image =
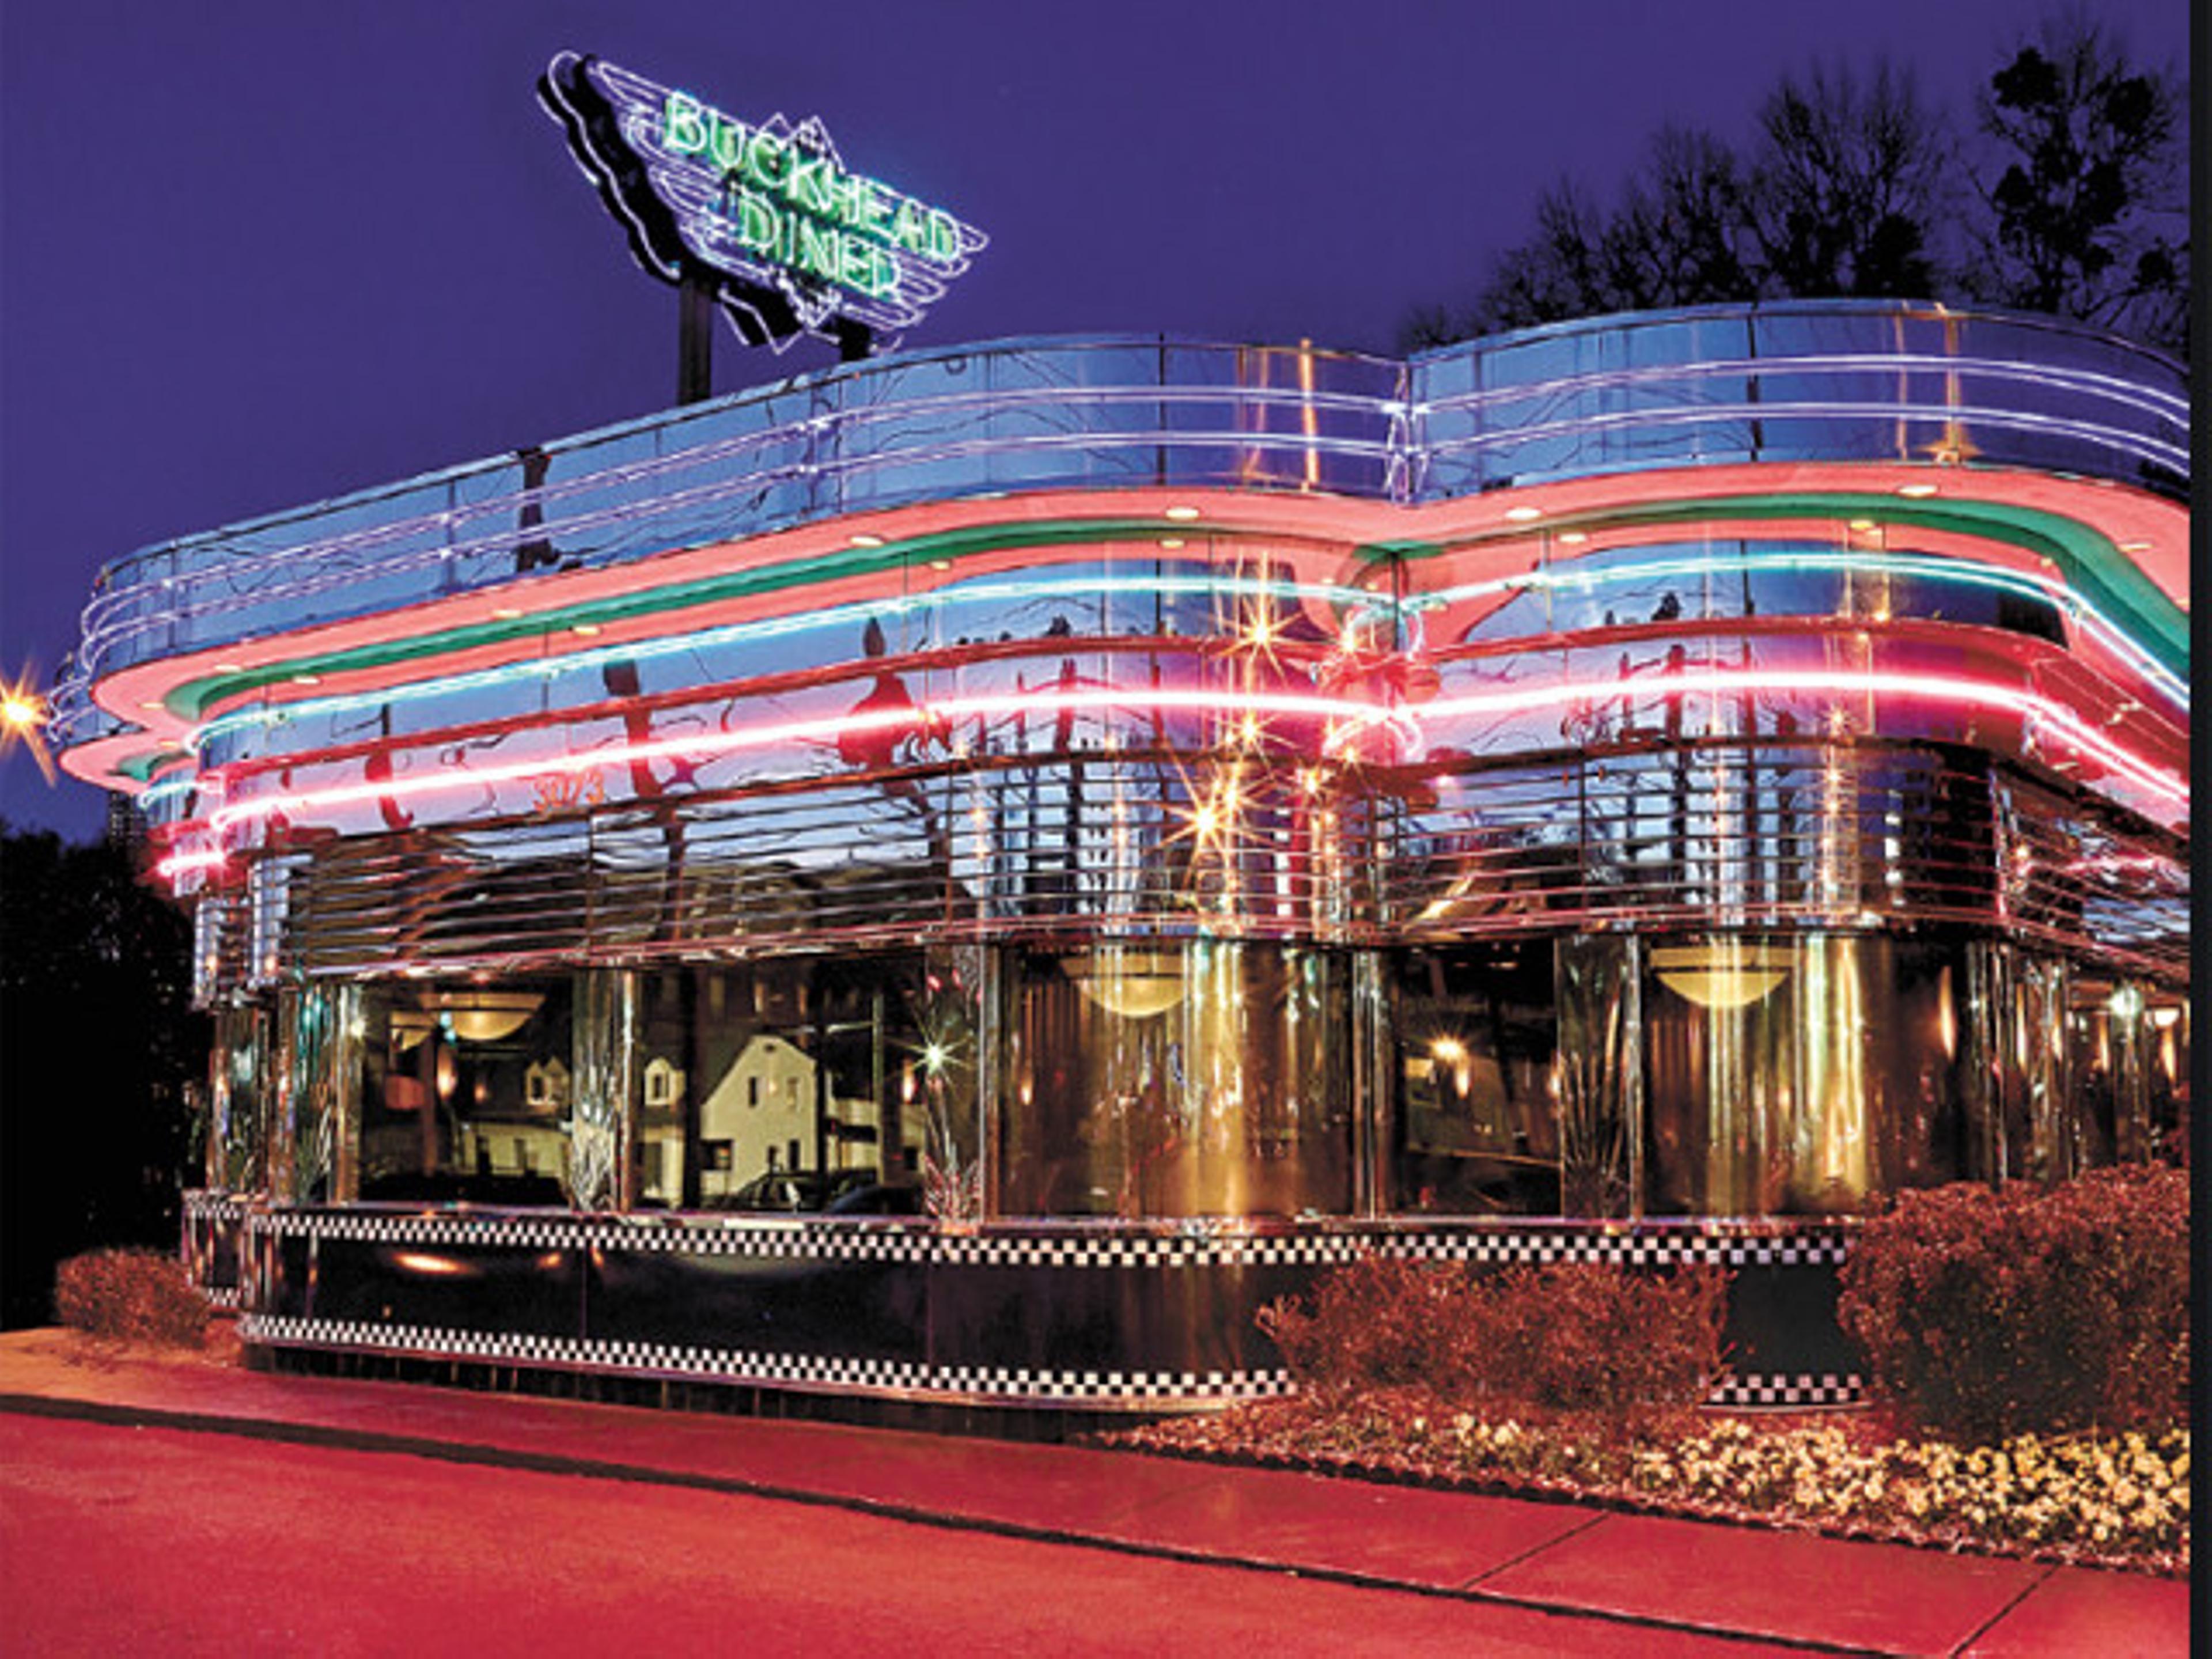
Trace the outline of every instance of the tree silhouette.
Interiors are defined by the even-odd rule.
[[[1942,122],[1921,100],[1911,73],[1881,61],[1863,82],[1846,65],[1815,66],[1802,77],[1785,76],[1760,110],[1761,140],[1753,167],[1747,212],[1759,251],[1762,292],[1781,297],[1929,297],[1942,283],[1929,243],[1944,207],[1951,148]]]
[[[204,1074],[207,1022],[190,1010],[191,927],[181,911],[138,881],[129,851],[114,844],[68,845],[52,834],[11,833],[0,824],[0,1242],[4,1242],[4,1322],[11,1327],[46,1321],[56,1261],[86,1249],[112,1244],[176,1245],[179,1183],[189,1182],[192,1132],[185,1086]]]
[[[2130,66],[2115,41],[2092,19],[2078,14],[2045,24],[2037,42],[2025,46],[1991,76],[1980,98],[1980,125],[1991,150],[1983,195],[1990,218],[1982,234],[1976,295],[1993,303],[2057,314],[2118,328],[2185,354],[2189,285],[2185,192],[2184,97],[2162,76]]]
[[[1704,130],[1662,126],[1610,205],[1575,180],[1561,179],[1539,198],[1534,234],[1496,257],[1469,307],[1425,307],[1407,319],[1400,340],[1408,349],[1577,317],[1767,298],[1960,299],[2080,319],[2186,354],[2190,254],[2185,212],[2185,96],[2177,82],[2134,66],[2098,23],[2078,13],[2045,24],[2037,43],[2019,48],[1991,76],[1978,108],[1980,143],[1963,149],[1945,114],[1923,100],[1911,72],[1879,60],[1866,73],[1838,62],[1784,76],[1759,106],[1756,139],[1741,155]]]

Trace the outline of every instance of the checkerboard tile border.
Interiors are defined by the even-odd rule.
[[[1257,1398],[1290,1392],[1289,1380],[1280,1370],[1181,1372],[1107,1371],[932,1365],[922,1363],[550,1337],[542,1335],[247,1315],[240,1321],[240,1337],[249,1344],[368,1352],[487,1364],[502,1363],[715,1381],[743,1385],[799,1387],[965,1401],[1111,1404]]]
[[[1584,1260],[1650,1268],[1701,1263],[1730,1267],[1840,1264],[1849,1251],[1850,1234],[1837,1228],[1620,1231],[1572,1229],[1337,1231],[1266,1235],[1200,1230],[1172,1234],[1028,1231],[941,1232],[927,1225],[827,1222],[726,1222],[554,1214],[521,1217],[355,1211],[249,1211],[239,1212],[249,1235],[449,1247],[611,1251],[800,1260],[903,1261],[988,1267],[1121,1269],[1223,1267],[1327,1267],[1345,1264],[1367,1251],[1399,1258],[1498,1265],[1539,1265]]]
[[[1710,1392],[1705,1404],[1714,1407],[1784,1408],[1846,1406],[1860,1402],[1865,1396],[1864,1381],[1859,1374],[1809,1373],[1753,1375],[1729,1378]]]
[[[1220,1401],[1283,1396],[1294,1391],[1287,1374],[1279,1369],[1229,1371],[1061,1370],[1025,1367],[933,1366],[923,1363],[631,1342],[612,1342],[416,1326],[324,1321],[246,1314],[240,1322],[240,1334],[248,1343],[408,1355],[486,1364],[503,1363],[723,1382],[744,1385],[801,1387],[973,1401],[1123,1404]],[[1853,1404],[1864,1395],[1860,1376],[1802,1373],[1733,1376],[1712,1389],[1705,1403],[1720,1407],[1804,1407]]]

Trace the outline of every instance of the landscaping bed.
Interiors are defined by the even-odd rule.
[[[1483,1419],[1415,1392],[1398,1389],[1328,1401],[1303,1396],[1234,1407],[1215,1416],[1176,1419],[1104,1434],[1100,1443],[1151,1453],[1528,1498],[1568,1499],[1655,1514],[1814,1531],[1832,1535],[2185,1577],[2190,1556],[2189,1434],[2178,1429],[2161,1435],[2014,1437],[1994,1447],[1970,1448],[1893,1435],[1884,1419],[1860,1412],[1769,1419],[1703,1413],[1625,1425],[1613,1420],[1528,1414]]]
[[[1862,1353],[1880,1405],[1855,1413],[1719,1414],[1698,1408],[1722,1369],[1726,1275],[1705,1266],[1646,1274],[1589,1261],[1479,1273],[1467,1266],[1364,1255],[1260,1314],[1298,1389],[1295,1396],[1105,1434],[1103,1443],[1146,1451],[1617,1506],[1635,1510],[2180,1576],[2190,1557],[2190,1224],[2185,1170],[2123,1165],[2045,1186],[1958,1184],[1904,1194],[1865,1222],[1842,1273],[1838,1320]]]

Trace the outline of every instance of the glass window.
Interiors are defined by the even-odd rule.
[[[1557,1043],[1551,948],[1546,940],[1474,949],[1416,951],[1399,961],[1396,1032],[1398,1097],[1392,1206],[1401,1209],[1456,1213],[1559,1214],[1561,1209],[1559,1149],[1552,1073]]]
[[[362,1086],[360,1093],[359,1192],[362,1200],[455,1200],[518,1204],[564,1205],[574,1095],[570,981],[565,978],[501,981],[498,983],[400,982],[365,987],[361,1012]]]
[[[1106,945],[1058,954],[1032,951],[1019,957],[1009,1049],[1009,1088],[1000,1112],[999,1212],[1011,1215],[1123,1216],[1345,1214],[1351,1199],[1348,967],[1342,955],[1271,945],[1200,941]]]
[[[1759,1215],[1855,1212],[1880,1194],[1961,1178],[1970,1167],[1964,1097],[1969,996],[1963,955],[1955,945],[1836,933],[1773,938],[1717,934],[1651,940],[1644,997],[1650,1213],[1683,1215]]]
[[[919,1188],[933,1172],[953,1187],[973,1182],[975,1098],[974,970],[953,951],[928,951],[835,959],[798,957],[641,974],[639,1022],[645,1092],[632,1140],[635,1200],[641,1206],[757,1212],[822,1211],[858,1188]]]

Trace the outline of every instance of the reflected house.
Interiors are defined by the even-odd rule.
[[[917,1399],[1085,1407],[1205,1404],[1285,1386],[1253,1309],[1366,1249],[1481,1262],[1589,1258],[1733,1267],[1736,1401],[1848,1400],[1857,1382],[1827,1308],[1858,1218],[1898,1191],[1958,1179],[2044,1182],[2101,1162],[2172,1156],[2187,1125],[2187,400],[2177,368],[2130,344],[2048,320],[1880,301],[1704,309],[1559,325],[1401,361],[1148,339],[1028,342],[894,355],[131,555],[105,572],[61,705],[71,769],[139,798],[161,872],[196,918],[198,992],[217,1018],[205,1190],[191,1200],[191,1257],[271,1352],[410,1353]],[[746,1217],[725,1201],[769,1168],[921,1188],[920,1217]],[[498,1297],[428,1293],[392,1262],[418,1244],[500,1265]]]

